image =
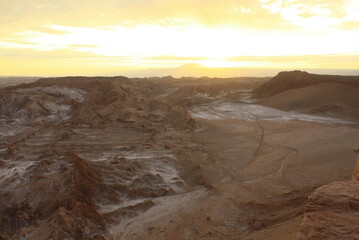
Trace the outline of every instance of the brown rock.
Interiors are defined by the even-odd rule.
[[[357,159],[357,163],[352,175],[352,180],[357,181],[359,181],[359,156]]]
[[[358,179],[359,171],[359,162],[353,174],[352,180],[348,182],[335,182],[317,189],[309,198],[309,203],[307,207],[307,212],[304,217],[301,227],[299,234],[298,232],[297,240],[359,240],[359,183]]]
[[[4,208],[5,209],[0,209],[0,220],[1,230],[5,232],[6,234],[10,234],[22,228],[23,227],[35,224],[35,215],[34,211],[31,206],[27,203],[23,203],[22,205],[14,204],[12,205],[12,206]]]

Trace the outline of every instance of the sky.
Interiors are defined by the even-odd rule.
[[[227,69],[359,69],[359,0],[175,0],[0,0],[0,75],[8,76],[110,75],[143,73],[150,69],[211,69],[210,73],[215,75],[216,69],[224,75]]]

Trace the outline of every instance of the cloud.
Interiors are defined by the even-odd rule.
[[[107,68],[142,66],[172,66],[176,64],[196,63],[206,61],[206,65],[230,65],[237,62],[243,64],[306,64],[320,65],[319,60],[331,67],[333,62],[345,67],[350,66],[358,66],[355,55],[359,53],[359,35],[358,0],[220,0],[88,0],[0,0],[0,54],[3,58],[3,63],[12,62],[13,71],[17,70],[16,65],[30,70],[29,65],[41,70],[41,66],[49,65],[48,72],[71,67],[84,68],[96,65],[96,69]],[[342,53],[342,56],[326,56],[330,53]],[[222,60],[231,56],[241,56],[229,60]],[[294,55],[292,57],[277,55]],[[327,55],[322,59],[321,54]]]
[[[77,48],[60,49],[48,51],[33,51],[34,46],[28,45],[30,46],[26,45],[21,48],[14,49],[16,48],[0,48],[0,55],[7,58],[18,59],[45,59],[49,60],[56,59],[84,59],[99,58],[103,58],[103,55],[98,55],[88,52],[79,52],[74,50]]]
[[[130,24],[152,24],[173,25],[184,24],[195,21],[201,24],[210,25],[226,24],[237,25],[254,28],[288,27],[287,23],[277,14],[273,13],[267,9],[262,8],[262,3],[258,0],[222,0],[220,3],[215,0],[199,1],[187,0],[178,1],[172,0],[138,0],[126,1],[104,0],[78,0],[74,1],[66,0],[24,0],[20,1],[6,0],[0,0],[0,6],[7,6],[0,9],[0,24],[9,26],[26,25],[38,26],[44,24],[60,25],[83,26],[98,26]]]
[[[340,28],[346,30],[359,30],[359,21],[346,21],[341,23],[337,26]]]
[[[298,26],[302,27],[300,20],[306,19],[306,25],[309,18],[316,22],[319,17],[328,20],[328,24],[333,25],[333,19],[339,20],[344,19],[350,9],[346,3],[358,0],[338,0],[334,1],[322,0],[223,0],[180,0],[133,0],[129,1],[109,0],[32,0],[23,0],[19,1],[9,0],[0,0],[0,34],[11,33],[15,29],[19,31],[27,29],[39,30],[44,25],[57,25],[82,27],[119,26],[132,26],[146,24],[169,26],[183,26],[196,23],[208,26],[218,26],[228,25],[254,29],[279,30],[296,30]]]
[[[160,55],[162,56],[147,57],[142,59],[147,60],[151,60],[158,61],[156,60],[165,61],[179,61],[184,60],[188,61],[188,60],[192,61],[199,60],[205,60],[207,59],[203,57],[183,56],[178,56],[164,55]]]
[[[279,67],[284,66],[301,66],[305,68],[339,68],[354,69],[359,66],[359,55],[355,54],[350,55],[338,54],[326,54],[324,55],[306,55],[284,56],[241,56],[229,58],[226,60],[231,61],[237,62],[245,61],[261,63],[267,63],[265,64]]]
[[[295,10],[297,13],[302,15],[306,17],[317,16],[323,16],[341,18],[346,15],[346,11],[345,7],[348,0],[338,0],[334,1],[320,0],[261,0],[265,8],[269,8],[274,12],[283,12],[289,9]]]
[[[277,13],[281,15],[283,19],[291,23],[292,24],[307,30],[323,30],[335,27],[338,23],[343,21],[347,17],[349,9],[347,4],[349,0],[326,1],[328,0],[261,0],[263,4],[263,7],[268,9],[272,11],[272,13]]]

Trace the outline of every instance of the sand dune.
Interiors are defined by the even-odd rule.
[[[285,91],[292,89],[301,88],[318,84],[323,83],[339,83],[344,84],[349,86],[353,85],[357,85],[359,81],[359,76],[345,76],[325,75],[311,74],[306,72],[300,71],[292,71],[290,72],[282,72],[280,73],[269,81],[261,86],[255,89],[253,92],[257,98],[270,97]]]
[[[336,83],[322,83],[302,88],[288,90],[268,98],[261,99],[256,103],[287,111],[291,111],[308,112],[308,113],[324,115],[335,117],[343,117],[359,120],[359,81],[358,84],[351,84],[351,85]]]
[[[287,111],[295,111],[327,116],[348,118],[355,120],[359,120],[359,80],[355,80],[356,77],[330,76],[312,75],[301,72],[294,72],[290,73],[280,74],[262,86],[254,90],[255,94],[268,97],[263,97],[258,100],[257,103],[263,105]],[[304,75],[308,79],[307,82],[301,82]],[[264,94],[260,94],[265,89],[269,90]],[[309,78],[313,76],[315,77],[313,79]]]

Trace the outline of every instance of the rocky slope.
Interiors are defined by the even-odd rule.
[[[304,217],[301,227],[300,232],[297,237],[297,240],[349,240],[359,240],[359,157],[358,159],[357,166],[353,174],[351,181],[345,182],[335,182],[324,186],[315,191],[309,198],[309,203],[307,207],[307,211]]]
[[[174,194],[175,190],[182,189],[184,184],[176,178],[175,157],[168,146],[156,143],[154,137],[157,132],[169,129],[183,131],[191,129],[194,123],[189,113],[183,108],[169,104],[156,97],[161,87],[145,81],[139,82],[122,77],[110,78],[69,78],[42,79],[34,83],[20,85],[0,90],[0,239],[103,239],[108,227],[117,224],[123,219],[136,216],[138,212],[143,212],[154,206],[152,199]]]
[[[193,123],[188,112],[181,108],[169,104],[156,98],[155,91],[159,87],[144,81],[136,81],[123,77],[106,78],[96,77],[90,78],[82,77],[66,77],[68,78],[42,79],[34,83],[20,85],[2,90],[0,100],[1,104],[0,111],[0,116],[8,122],[34,123],[42,121],[57,122],[65,121],[72,124],[79,125],[79,124],[108,126],[118,125],[122,122],[131,123],[136,126],[140,126],[146,130],[152,129],[158,126],[167,125],[165,126],[184,129],[189,127]]]

